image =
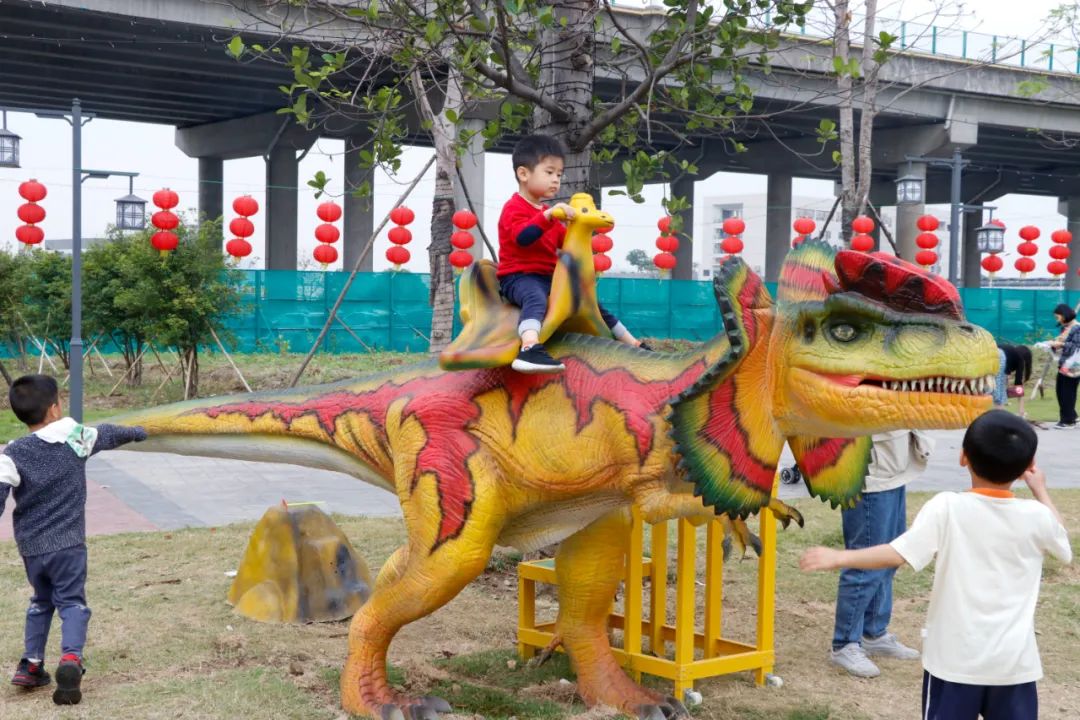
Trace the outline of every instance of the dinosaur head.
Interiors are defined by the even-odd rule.
[[[576,215],[570,222],[570,228],[583,227],[588,229],[588,238],[594,232],[605,228],[609,229],[614,227],[615,223],[614,218],[608,213],[597,208],[591,195],[584,193],[577,193],[572,196],[568,204],[576,211]],[[557,211],[552,214],[557,220],[567,220],[562,213]]]
[[[781,276],[779,306],[769,354],[774,414],[781,432],[786,436],[851,437],[904,428],[963,428],[991,406],[991,393],[999,362],[995,342],[987,331],[966,321],[957,291],[949,282],[890,255],[842,251],[833,256],[833,251],[821,243],[806,243],[790,255]]]

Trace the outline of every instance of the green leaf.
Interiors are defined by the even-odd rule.
[[[622,46],[622,42],[620,38],[616,36],[612,38],[611,45],[611,50],[613,54],[617,55],[620,51]]]
[[[511,15],[517,15],[521,11],[520,0],[503,0],[506,11]]]
[[[457,124],[459,121],[459,117],[457,112],[451,108],[445,110],[445,116],[450,123]]]
[[[832,160],[836,165],[840,165],[842,161],[842,155],[840,151],[836,150],[832,154]]]
[[[846,67],[846,60],[838,55],[833,57],[833,63],[834,71],[839,75],[843,75]]]
[[[228,44],[227,48],[229,53],[235,58],[240,58],[245,50],[245,44],[240,36],[234,36]]]

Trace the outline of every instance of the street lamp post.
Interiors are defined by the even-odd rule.
[[[70,346],[70,388],[69,413],[78,423],[83,421],[83,398],[84,392],[83,371],[82,306],[82,230],[81,226],[82,184],[85,180],[93,178],[106,178],[117,175],[133,178],[139,173],[116,171],[83,169],[81,158],[81,128],[95,117],[92,113],[83,113],[80,100],[76,98],[72,102],[70,114],[60,111],[43,110],[34,112],[38,117],[63,119],[71,125],[73,133],[72,146],[72,213],[72,322]]]

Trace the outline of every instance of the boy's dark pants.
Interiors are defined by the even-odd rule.
[[[926,720],[976,720],[980,717],[984,720],[1038,720],[1038,703],[1036,683],[1032,682],[1015,685],[997,686],[971,685],[946,681],[931,675],[924,670],[922,697],[922,717]]]
[[[85,583],[87,572],[87,550],[85,543],[55,552],[23,558],[27,577],[33,589],[33,595],[26,615],[25,634],[25,657],[44,660],[48,636],[54,611],[59,613],[62,623],[62,654],[76,654],[81,658],[87,635],[87,628],[91,613],[85,599]]]
[[[521,309],[519,322],[534,320],[542,323],[547,311],[548,298],[551,292],[552,276],[536,274],[517,273],[500,277],[500,289],[503,296]],[[618,319],[601,305],[598,306],[603,319],[609,328],[613,328],[619,323]]]

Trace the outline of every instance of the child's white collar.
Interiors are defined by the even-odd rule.
[[[72,417],[64,417],[45,426],[34,432],[33,434],[42,440],[52,443],[65,443],[78,424]]]
[[[97,438],[97,430],[80,424],[70,417],[66,417],[49,424],[33,433],[37,438],[50,443],[67,443],[79,457],[88,457],[91,453]]]

